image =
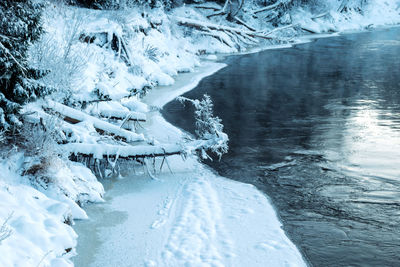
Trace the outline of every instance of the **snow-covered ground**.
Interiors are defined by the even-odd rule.
[[[103,187],[89,170],[81,164],[71,162],[69,166],[61,162],[52,168],[53,173],[49,174],[50,179],[58,180],[47,188],[33,188],[26,176],[22,177],[19,173],[26,159],[22,153],[17,153],[12,156],[0,162],[0,217],[3,221],[0,221],[0,266],[71,266],[70,258],[74,255],[77,235],[70,225],[74,218],[83,219],[87,218],[86,213],[74,201],[85,203],[85,200],[102,201]]]
[[[132,175],[112,183],[107,193],[107,201],[102,204],[96,204],[88,209],[90,220],[79,222],[76,227],[78,233],[84,236],[78,239],[78,255],[74,260],[76,266],[99,266],[106,262],[110,266],[306,266],[298,250],[286,236],[271,204],[264,194],[251,185],[232,181],[217,175],[200,163],[192,156],[184,161],[180,156],[176,156],[168,159],[173,175],[167,169],[157,176],[158,180],[154,180],[146,175]],[[161,107],[175,95],[182,94],[196,86],[201,77],[208,76],[225,65],[217,63],[204,63],[207,67],[178,79],[176,86],[154,88],[143,101],[151,106]],[[181,140],[184,134],[178,129],[166,122],[157,110],[150,114],[149,123],[144,127],[156,140],[173,142]],[[90,236],[96,236],[95,240],[85,237],[88,230]],[[105,218],[114,216],[114,220]]]
[[[78,227],[81,236],[77,266],[99,265],[116,266],[146,265],[171,266],[208,264],[235,266],[303,266],[304,262],[295,246],[286,237],[268,199],[252,186],[234,182],[218,176],[191,157],[185,163],[178,157],[171,157],[170,164],[174,174],[169,174],[166,170],[154,180],[145,175],[133,175],[108,184],[106,202],[84,207],[85,202],[103,202],[104,188],[89,169],[79,163],[74,163],[50,153],[41,161],[31,156],[27,157],[18,151],[2,151],[3,157],[0,163],[0,266],[72,266],[70,259],[75,253],[77,235],[69,224],[75,219],[87,218],[84,208],[89,210],[89,221],[80,223]],[[145,113],[148,121],[143,132],[145,139],[169,143],[182,140],[183,132],[165,122],[157,110],[170,100],[192,88],[204,77],[222,68],[224,64],[202,61],[202,54],[238,52],[239,47],[230,47],[218,39],[178,25],[174,17],[184,17],[210,24],[206,17],[208,10],[200,10],[187,6],[176,9],[169,15],[160,10],[97,11],[70,7],[55,2],[47,7],[44,18],[46,35],[32,47],[30,62],[38,68],[52,70],[43,81],[60,90],[51,99],[73,105],[100,98],[108,98],[115,100],[109,104],[88,105],[86,111],[91,114],[100,108]],[[344,15],[334,11],[317,19],[307,10],[299,10],[292,15],[292,23],[316,32],[360,30],[381,25],[400,23],[397,0],[373,1],[364,14],[353,12]],[[93,129],[93,122],[75,124],[69,141],[95,143],[101,140],[102,136],[89,134]],[[271,25],[253,18],[250,10],[244,17],[251,26],[267,31],[274,29]],[[110,48],[113,35],[125,42],[125,57]],[[301,41],[292,28],[283,34],[274,35],[295,42]],[[211,23],[246,29],[242,26],[228,22],[217,16],[212,19]],[[93,43],[81,41],[94,34],[99,38]],[[31,130],[33,147],[41,137]],[[153,87],[143,101],[139,97],[144,90]],[[260,42],[259,47],[276,44],[278,42]],[[206,59],[215,61],[216,56],[208,55]],[[33,104],[33,111],[39,107]],[[225,32],[220,38],[226,38]]]
[[[106,262],[108,266],[306,266],[299,252],[286,236],[271,205],[265,196],[252,186],[228,180],[217,176],[199,164],[188,165],[186,170],[179,169],[170,161],[174,174],[165,173],[157,176],[162,181],[155,181],[144,175],[127,177],[114,183],[108,192],[109,196],[106,203],[89,208],[89,221],[77,222],[76,231],[84,237],[78,239],[78,256],[73,260],[77,266],[101,266]],[[95,235],[97,240],[89,239],[84,235]]]

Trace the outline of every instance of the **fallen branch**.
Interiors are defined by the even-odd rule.
[[[267,36],[275,32],[283,30],[290,28],[292,28],[298,26],[298,24],[289,24],[291,25],[287,25],[282,27],[276,28],[266,33],[262,33]]]
[[[207,9],[217,11],[221,9],[221,7],[217,7],[205,6],[195,6],[195,8],[202,9]]]
[[[281,0],[277,1],[276,3],[265,7],[257,10],[253,12],[255,14],[274,9],[278,7],[282,4],[283,4],[285,3]],[[291,2],[290,0],[289,2]]]
[[[179,25],[196,28],[197,29],[205,31],[209,30],[226,31],[241,35],[246,37],[247,36],[260,38],[267,39],[271,39],[273,38],[255,32],[243,30],[241,29],[225,26],[215,24],[206,22],[203,22],[191,19],[179,17],[175,17],[175,19]]]
[[[213,37],[217,39],[221,42],[230,47],[233,48],[234,46],[231,41],[226,39],[225,37],[218,32],[206,31],[201,33],[204,35],[208,35]]]
[[[175,155],[179,155],[185,153],[185,150],[180,146],[175,144],[155,145],[157,146],[147,145],[124,146],[120,145],[98,144],[69,143],[69,144],[62,145],[63,150],[73,155],[77,156],[92,157],[98,159],[107,159],[111,158],[116,157],[124,159],[137,159],[151,157],[162,157]]]
[[[244,26],[250,30],[255,32],[256,30],[256,29],[250,26],[242,20],[241,19],[237,17],[233,17],[234,21],[235,20],[240,24]]]
[[[122,120],[136,121],[145,122],[146,120],[146,116],[144,113],[127,111],[101,109],[98,113],[99,116],[105,118],[111,119]],[[92,115],[96,115],[93,112]]]
[[[301,26],[301,29],[309,33],[313,34],[317,34],[318,32],[315,31],[310,29],[303,26]]]
[[[323,13],[322,13],[311,18],[313,20],[324,17],[330,14],[329,12],[325,12]]]
[[[128,142],[143,141],[145,140],[143,134],[137,134],[127,130],[121,128],[117,126],[89,115],[83,112],[64,105],[50,100],[48,100],[47,103],[43,104],[44,111],[52,111],[59,114],[64,117],[64,120],[70,123],[74,124],[79,123],[85,121],[91,123],[96,130],[100,133],[107,133],[116,137],[118,137]]]

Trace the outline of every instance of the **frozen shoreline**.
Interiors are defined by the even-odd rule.
[[[130,177],[105,185],[107,194],[105,203],[91,205],[86,209],[90,220],[78,222],[75,229],[79,235],[77,251],[80,255],[72,259],[77,266],[96,266],[107,261],[110,266],[180,266],[187,264],[194,266],[201,264],[220,266],[305,266],[304,260],[296,247],[286,236],[272,206],[267,197],[253,186],[233,181],[216,175],[192,156],[184,162],[180,157],[171,157],[169,161],[174,174],[165,171],[157,176],[161,181],[156,181],[145,175]],[[203,67],[192,73],[178,77],[175,86],[156,88],[145,98],[145,102],[150,105],[161,107],[177,96],[195,88],[201,79],[214,73],[226,65],[219,63],[205,62]],[[179,141],[184,133],[164,120],[159,111],[154,111],[147,125],[148,133],[161,141]],[[87,239],[87,231],[94,231],[90,234],[98,237],[94,240]],[[103,223],[102,218],[114,213],[114,219],[108,219]],[[155,98],[162,91],[163,98]]]
[[[162,108],[164,105],[173,100],[177,97],[195,88],[203,78],[210,76],[223,68],[227,66],[227,64],[207,61],[204,61],[202,65],[194,70],[193,72],[180,74],[176,79],[174,84],[170,86],[160,86],[153,89],[144,97],[143,102],[150,106],[158,108]]]

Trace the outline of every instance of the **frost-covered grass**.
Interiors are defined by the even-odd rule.
[[[221,15],[206,19],[211,10],[197,9],[189,5],[174,9],[168,13],[158,9],[153,10],[142,8],[114,11],[90,10],[67,6],[54,2],[46,8],[43,17],[45,32],[40,41],[33,45],[30,52],[30,63],[38,68],[52,70],[42,81],[58,90],[50,99],[76,107],[82,107],[87,114],[96,115],[116,110],[120,114],[135,114],[140,117],[144,114],[149,121],[141,132],[147,142],[180,142],[183,137],[179,130],[169,125],[154,111],[186,91],[192,89],[203,77],[211,74],[225,65],[205,62],[200,59],[216,60],[212,53],[233,53],[251,47],[230,45],[220,40],[231,37],[223,31],[218,38],[203,34],[195,29],[178,25],[176,17],[188,18],[202,25],[221,25],[248,31],[245,26],[226,21]],[[12,151],[5,153],[0,162],[0,266],[72,266],[70,259],[75,253],[76,235],[70,225],[74,219],[86,219],[87,215],[82,207],[88,202],[103,202],[104,189],[92,172],[81,163],[71,162],[55,143],[48,143],[39,129],[27,129],[24,133],[29,140],[23,152],[9,145],[5,148]],[[287,264],[303,265],[299,253],[286,237],[280,228],[280,224],[267,199],[251,187],[227,181],[212,174],[193,159],[188,162],[175,165],[175,171],[200,172],[197,176],[193,175],[182,188],[184,193],[179,197],[182,206],[174,210],[183,217],[172,217],[167,249],[162,259],[149,259],[149,266],[153,261],[177,266],[185,262],[196,265],[204,258],[215,264],[227,264],[245,256],[241,253],[251,245],[247,257],[264,260],[266,254],[272,259],[264,264],[280,265],[285,263],[284,257],[291,254]],[[395,0],[371,1],[361,13],[354,10],[343,13],[337,11],[338,1],[325,1],[317,8],[297,8],[290,11],[290,16],[283,17],[279,26],[291,23],[317,33],[356,30],[400,23],[399,1]],[[84,115],[86,121],[71,126],[60,120],[45,121],[56,130],[70,134],[68,141],[94,144],[105,138],[95,132],[94,126],[103,127],[105,123]],[[272,33],[279,41],[258,41],[258,47],[283,43],[297,42],[299,35],[304,34],[297,26]],[[276,29],[262,17],[256,19],[252,14],[256,8],[246,4],[242,18],[252,27],[264,33]],[[202,246],[208,244],[206,238],[196,240],[203,234],[191,225],[201,225],[214,234],[216,249],[201,250]],[[240,232],[245,226],[243,222],[254,225],[255,229],[245,238],[228,232]],[[168,87],[175,83],[178,75],[185,76],[189,71],[199,74],[180,81],[173,91]],[[24,112],[39,111],[43,103],[37,102],[25,107]],[[170,189],[180,185],[177,177],[176,183],[163,185]],[[150,196],[137,195],[130,198],[141,201]],[[156,187],[148,187],[151,192],[160,197]],[[240,266],[252,264],[241,258]],[[221,228],[225,224],[224,233],[213,231]],[[250,195],[254,201],[248,202],[246,195]],[[212,196],[212,201],[208,202],[205,195]],[[246,209],[246,205],[253,205],[257,208]],[[269,217],[255,216],[263,212]],[[235,213],[235,208],[241,206],[241,210]],[[147,228],[137,229],[146,233]],[[326,14],[315,19],[321,12]],[[189,250],[193,243],[196,249]],[[112,100],[104,103],[98,100]],[[194,210],[194,206],[204,210]]]

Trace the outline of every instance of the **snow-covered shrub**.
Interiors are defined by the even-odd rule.
[[[202,100],[194,100],[183,97],[177,97],[180,102],[188,101],[194,105],[195,109],[195,121],[196,129],[195,131],[197,138],[208,141],[202,145],[201,150],[201,155],[203,159],[209,157],[204,153],[208,150],[216,154],[220,158],[224,154],[228,152],[228,137],[223,131],[223,125],[221,119],[213,114],[213,104],[210,96],[205,94]]]
[[[147,58],[155,62],[159,62],[158,55],[159,57],[159,51],[157,47],[153,46],[148,44],[145,49],[144,54]]]
[[[103,186],[99,183],[91,171],[82,164],[69,161],[67,157],[60,148],[57,143],[61,141],[63,136],[60,125],[57,125],[58,120],[54,119],[49,121],[42,121],[38,124],[34,124],[24,128],[21,132],[24,142],[21,142],[25,152],[25,156],[21,174],[28,179],[33,187],[42,192],[51,198],[64,202],[70,206],[73,218],[83,219],[87,217],[85,213],[79,206],[83,205],[87,202],[98,202],[103,201],[102,196],[104,192]]]
[[[87,46],[78,41],[79,36],[83,22],[83,17],[74,12],[68,15],[62,5],[56,8],[48,7],[46,10],[47,15],[44,27],[46,31],[37,42],[34,43],[29,50],[29,63],[36,68],[50,70],[50,72],[39,81],[54,88],[57,92],[57,97],[61,102],[71,98],[72,93],[71,89],[81,83],[81,77],[87,64],[87,61],[91,54]]]
[[[33,100],[50,92],[50,89],[43,84],[36,81],[47,73],[46,71],[40,71],[29,67],[26,60],[28,47],[33,42],[38,40],[42,32],[41,19],[42,5],[30,0],[20,0],[16,1],[6,0],[0,2],[0,86],[1,90],[0,95],[0,129],[9,129],[11,125],[21,126],[19,111],[22,105],[29,101]]]
[[[26,155],[31,157],[36,156],[44,158],[49,158],[55,156],[59,154],[57,143],[61,142],[64,138],[64,134],[61,130],[60,122],[55,116],[50,119],[43,119],[38,123],[34,124],[30,123],[24,123],[20,133],[20,138],[21,146],[25,151]]]

